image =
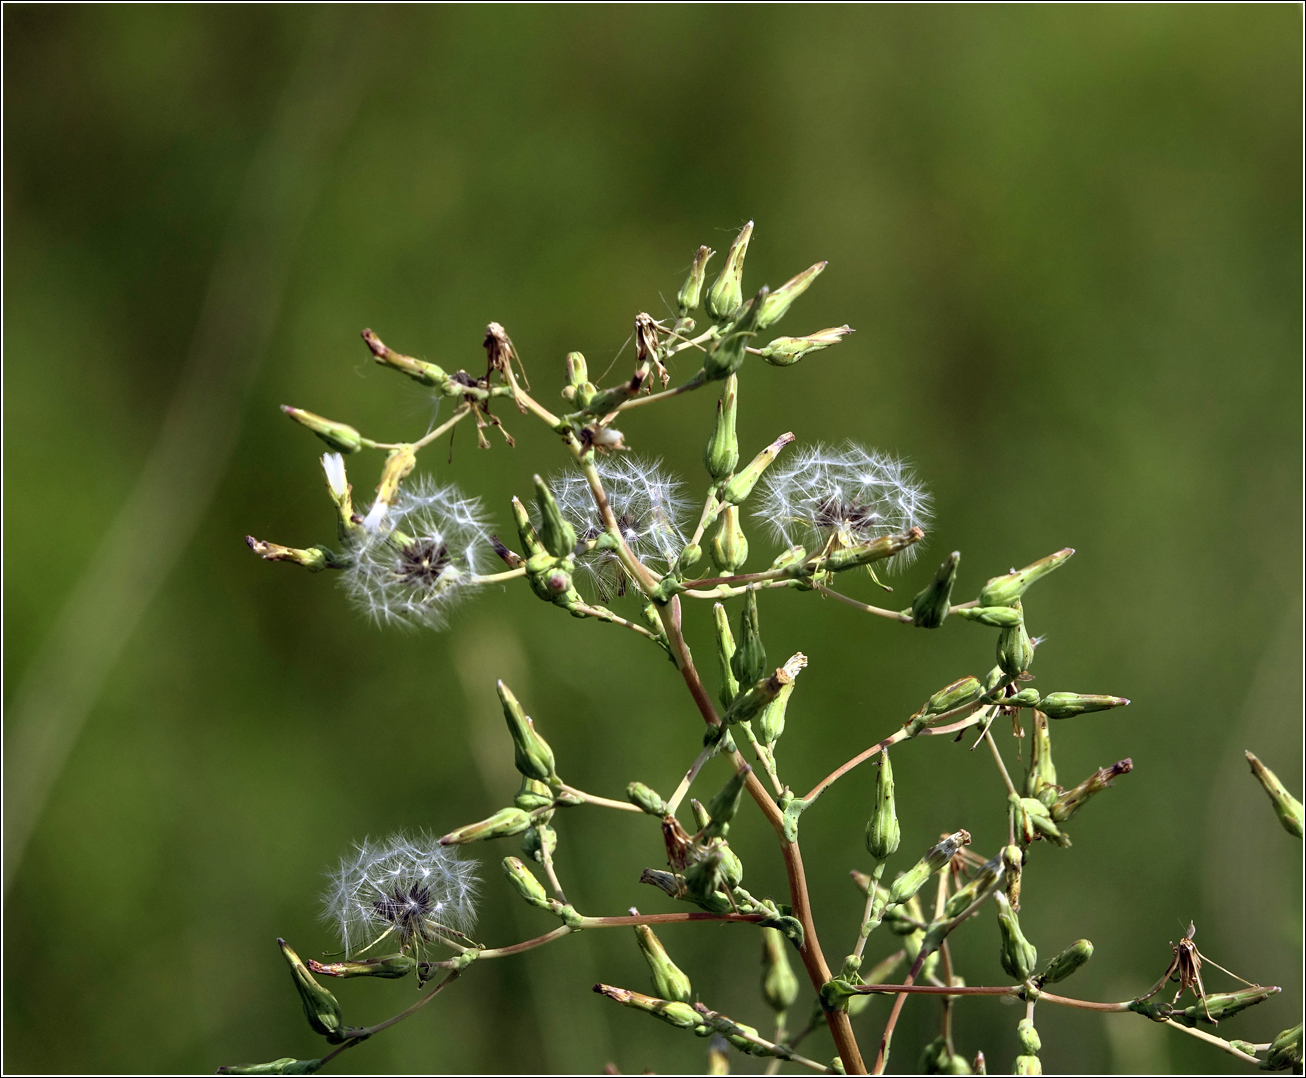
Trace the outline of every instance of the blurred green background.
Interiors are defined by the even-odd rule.
[[[454,369],[482,364],[480,337],[491,319],[511,332],[542,400],[552,402],[571,348],[622,377],[632,359],[620,350],[636,311],[662,317],[700,243],[723,250],[738,226],[757,220],[744,285],[777,284],[814,260],[830,268],[785,320],[783,333],[850,322],[858,333],[840,346],[782,371],[755,362],[743,371],[741,437],[746,453],[786,429],[804,440],[854,438],[911,459],[938,509],[924,560],[894,581],[904,604],[949,550],[962,551],[960,594],[1066,544],[1077,557],[1030,595],[1030,630],[1043,634],[1037,685],[1132,698],[1128,709],[1056,726],[1057,763],[1064,782],[1129,755],[1136,770],[1073,821],[1074,849],[1034,848],[1026,875],[1023,924],[1047,956],[1081,935],[1095,941],[1095,960],[1073,982],[1074,995],[1120,999],[1149,986],[1170,959],[1169,942],[1197,922],[1197,942],[1217,962],[1284,995],[1219,1028],[1223,1035],[1265,1041],[1301,1016],[1301,844],[1282,833],[1241,752],[1250,747],[1301,791],[1300,9],[1293,7],[7,7],[4,12],[5,642],[7,823],[40,808],[5,902],[5,1067],[12,1071],[210,1072],[216,1065],[318,1053],[273,942],[287,936],[306,955],[333,945],[316,918],[322,875],[354,841],[396,829],[460,825],[511,797],[511,753],[492,688],[507,677],[557,752],[568,782],[619,797],[630,778],[669,792],[694,755],[702,726],[673,670],[651,647],[617,628],[570,620],[516,585],[461,608],[443,635],[375,631],[349,608],[329,578],[250,556],[245,534],[303,546],[332,536],[317,460],[322,445],[277,412],[296,404],[358,425],[375,438],[415,438],[428,428],[430,401],[412,384],[372,365],[358,332]],[[354,1051],[342,1063],[358,1071],[702,1070],[705,1044],[592,995],[595,980],[647,989],[647,973],[626,931],[590,932],[508,961],[484,963],[419,1016]],[[992,665],[993,631],[952,620],[937,634],[908,630],[809,595],[766,596],[762,617],[770,654],[812,658],[790,709],[782,772],[800,789],[896,727],[938,686]],[[904,862],[942,831],[965,826],[991,854],[1004,838],[1002,788],[989,760],[929,739],[896,755]],[[637,876],[664,861],[657,830],[639,817],[570,810],[562,819],[559,864],[570,897],[587,914],[674,908]],[[1134,1016],[1038,1011],[1047,1071],[1220,1071],[1237,1061]],[[803,818],[803,845],[823,946],[833,962],[852,946],[860,903],[846,872],[861,867],[870,773],[857,771]],[[751,929],[671,926],[661,934],[704,1001],[765,1029]],[[483,495],[510,535],[510,494],[563,462],[562,450],[533,422],[499,409],[519,443],[479,452],[460,429],[451,460],[434,448],[421,462]],[[697,489],[713,400],[706,392],[638,412],[621,425],[637,449],[662,456]],[[474,851],[485,863],[480,937],[495,945],[547,931],[552,922],[514,898],[495,867],[512,840]],[[1017,1011],[979,999],[957,1008],[958,1047],[1010,1070]],[[731,834],[759,895],[783,890],[783,872],[768,828],[748,812]],[[338,991],[351,1023],[376,1021],[408,1004],[410,982],[343,982]],[[954,943],[968,983],[996,983],[997,931],[991,914]],[[906,1006],[893,1069],[910,1070],[937,1027],[938,1007],[914,999]],[[26,751],[57,765],[65,754],[43,734],[77,727],[46,797]],[[706,608],[688,629],[702,668],[712,669]],[[855,1020],[867,1047],[879,1035],[888,1001]],[[380,458],[352,457],[350,475],[365,492]],[[755,528],[753,565],[771,557]]]

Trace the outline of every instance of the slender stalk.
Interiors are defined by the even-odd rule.
[[[860,960],[868,938],[874,927],[872,921],[878,884],[883,874],[885,865],[884,861],[878,861],[872,871],[869,885],[867,889],[867,899],[860,925],[858,938],[853,951],[854,956]]]
[[[446,987],[460,976],[461,971],[453,970],[430,991],[407,1009],[388,1019],[360,1031],[359,1041],[365,1036],[370,1036],[394,1025],[410,1016],[428,1003]],[[333,1057],[346,1046],[342,1046],[338,1051],[332,1054]]]
[[[850,606],[868,613],[906,624],[911,624],[914,618],[908,613],[898,612],[876,607],[853,599],[835,591],[823,585],[817,584],[815,589],[825,595],[840,601]]]
[[[713,755],[713,747],[705,747],[699,754],[666,804],[666,813],[673,816],[689,788],[701,769]]]
[[[688,391],[694,390],[707,383],[705,373],[702,369],[688,381],[679,386],[657,393],[630,399],[617,406],[612,414],[623,412],[658,401],[673,397]]]
[[[525,577],[525,566],[515,568],[492,574],[474,576],[473,582],[478,585],[505,582],[509,580]]]
[[[642,813],[641,809],[630,803],[606,798],[583,791],[563,784],[559,791],[563,794],[577,797],[587,804],[629,812]]]
[[[1169,1026],[1215,1046],[1246,1063],[1260,1064],[1262,1061],[1255,1056],[1236,1048],[1228,1041],[1198,1029],[1189,1027],[1172,1019],[1167,1018],[1165,1023]]]
[[[898,994],[895,1000],[882,1035],[874,1064],[870,1072],[872,1074],[883,1074],[887,1063],[893,1033],[908,993],[904,992]],[[901,987],[910,989],[928,957],[928,952],[922,948]]]
[[[586,604],[578,603],[575,608],[588,616],[626,628],[649,639],[658,640],[657,635],[645,627],[632,622],[608,610],[592,607]]]
[[[910,983],[897,984],[876,984],[855,986],[853,990],[861,994],[892,994],[1004,996],[1024,999],[1029,988],[1022,984],[1007,986],[972,986],[918,985]],[[1089,1001],[1060,996],[1038,989],[1037,1000],[1073,1008],[1112,1013],[1124,1013],[1130,1010],[1129,1001],[1116,1003]]]
[[[1010,796],[1019,796],[991,733],[987,728],[983,736],[992,754]]]
[[[460,421],[472,412],[471,405],[464,403],[453,414],[447,421],[434,429],[416,442],[412,443],[411,448],[415,452],[428,445],[450,430]]]

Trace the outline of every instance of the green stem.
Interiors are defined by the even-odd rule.
[[[912,614],[892,611],[860,602],[817,583],[815,590],[855,608],[871,614],[906,624],[911,624],[913,620]]]

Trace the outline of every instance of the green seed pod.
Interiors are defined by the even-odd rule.
[[[1080,714],[1106,710],[1117,707],[1128,706],[1131,702],[1126,698],[1101,695],[1085,695],[1063,692],[1056,692],[1043,697],[1039,708],[1051,719],[1062,719],[1076,716]]]
[[[1001,703],[1007,707],[1034,708],[1039,707],[1040,699],[1038,691],[1032,688],[1026,688],[1013,695],[1004,698]]]
[[[721,492],[721,500],[731,506],[741,505],[749,496],[763,473],[775,459],[783,448],[794,441],[795,436],[791,433],[785,432],[755,456],[745,468],[730,479]]]
[[[723,878],[727,886],[731,888],[737,888],[742,883],[743,869],[742,861],[726,842],[722,841],[718,847],[722,855],[721,868]]]
[[[930,716],[939,715],[982,699],[985,693],[984,688],[974,676],[966,676],[951,683],[932,695],[917,715]]]
[[[874,795],[872,814],[865,833],[866,848],[872,857],[882,862],[899,848],[901,834],[899,822],[896,815],[892,769],[888,750],[881,750]]]
[[[736,649],[736,645],[723,604],[715,602],[713,610],[716,631],[717,653],[722,679],[722,687],[719,695],[723,707],[729,708],[739,693],[739,684],[733,672],[733,659]]]
[[[971,905],[996,887],[1002,878],[1005,870],[1004,862],[1000,856],[985,863],[973,878],[948,898],[944,910],[944,918],[951,919],[957,917]]]
[[[704,463],[707,471],[713,480],[719,482],[729,477],[739,463],[739,449],[736,428],[738,387],[737,376],[732,374],[726,379],[722,394],[717,403],[717,412],[712,434],[704,452]]]
[[[751,767],[746,765],[741,769],[736,771],[722,788],[712,799],[708,807],[710,822],[703,830],[706,839],[724,837],[728,830],[728,826],[738,809],[747,777],[751,772]]]
[[[517,807],[503,809],[486,819],[460,828],[445,835],[439,840],[441,845],[454,845],[515,835],[526,831],[531,825],[531,816]]]
[[[518,793],[514,799],[514,804],[519,808],[529,812],[552,805],[555,799],[552,789],[546,783],[539,780],[524,776]]]
[[[516,857],[505,857],[502,862],[502,869],[509,882],[521,897],[532,906],[546,910],[550,909],[550,902],[545,890],[525,863]]]
[[[795,364],[808,354],[838,344],[846,336],[854,331],[847,325],[824,329],[802,337],[780,337],[772,340],[760,350],[763,359],[773,365],[783,367]]]
[[[719,323],[733,318],[742,301],[742,269],[754,223],[750,221],[744,227],[733,242],[727,253],[724,266],[705,297],[705,308],[709,316]]]
[[[827,262],[822,261],[801,272],[769,294],[761,307],[757,323],[758,330],[769,328],[781,319],[795,300],[808,288],[826,267]]]
[[[785,728],[787,705],[793,690],[793,683],[781,687],[776,696],[760,710],[756,718],[755,727],[759,741],[770,748],[781,738]]]
[[[782,1013],[790,1008],[796,1000],[799,989],[799,983],[788,959],[785,937],[776,928],[762,928],[763,941],[762,960],[763,967],[762,993],[767,1004],[778,1013]]]
[[[1049,808],[1049,812],[1054,822],[1063,823],[1069,819],[1093,796],[1112,785],[1113,780],[1118,776],[1129,773],[1133,767],[1131,759],[1125,759],[1108,768],[1101,768],[1078,785],[1058,796]]]
[[[1042,1075],[1041,1061],[1038,1056],[1021,1054],[1015,1058],[1013,1070],[1014,1075]]]
[[[704,360],[704,374],[710,380],[719,380],[738,370],[746,359],[747,351],[757,333],[756,323],[759,311],[769,292],[765,285],[749,303],[740,309],[735,320],[722,330],[719,338]]]
[[[1003,969],[1017,980],[1023,982],[1031,977],[1037,964],[1037,949],[1024,937],[1016,914],[1004,894],[998,893],[993,898],[997,905],[1001,939],[1000,959]]]
[[[913,527],[910,531],[902,535],[883,536],[851,547],[836,550],[820,561],[818,568],[832,572],[839,572],[871,564],[892,557],[924,538],[924,532],[918,527]]]
[[[532,478],[536,489],[537,503],[540,517],[539,536],[544,548],[557,558],[563,558],[573,553],[577,541],[574,527],[563,517],[553,493],[538,474]]]
[[[738,507],[729,504],[720,515],[718,529],[712,540],[711,553],[712,560],[718,569],[727,574],[735,573],[747,561],[748,551],[748,541],[740,525]]]
[[[1073,548],[1065,548],[1020,570],[998,577],[991,578],[980,592],[979,605],[985,607],[1014,605],[1023,595],[1029,586],[1041,577],[1057,568],[1074,554]]]
[[[503,681],[499,680],[496,685],[509,731],[513,741],[515,766],[524,776],[541,781],[557,782],[553,751],[546,741],[535,732],[532,721],[524,712],[516,698]]]
[[[1054,957],[1037,980],[1041,984],[1055,984],[1067,978],[1080,969],[1092,956],[1094,948],[1091,942],[1081,938]]]
[[[1270,798],[1275,811],[1285,830],[1296,837],[1303,838],[1303,804],[1291,795],[1274,773],[1249,751],[1245,751],[1245,756],[1249,763],[1252,771]]]
[[[705,281],[706,265],[715,252],[707,246],[700,246],[694,257],[688,277],[678,293],[677,300],[680,316],[685,316],[699,306]]]
[[[557,832],[547,822],[539,821],[524,832],[521,842],[521,851],[538,863],[544,864],[551,858],[556,849],[558,840]]]
[[[1264,1068],[1271,1070],[1285,1070],[1295,1065],[1300,1066],[1303,1058],[1302,1044],[1303,1036],[1303,1023],[1297,1025],[1283,1031],[1274,1038],[1267,1052],[1264,1062]]]
[[[950,599],[960,559],[959,552],[953,551],[941,565],[931,583],[914,597],[910,609],[915,627],[936,628],[942,625],[950,611]]]
[[[761,679],[767,670],[765,648],[762,641],[758,615],[757,592],[751,589],[746,592],[740,618],[737,649],[731,661],[732,670],[740,684],[752,684]]]
[[[996,606],[998,607],[964,607],[957,609],[955,613],[966,620],[977,622],[984,625],[1001,628],[1009,628],[1020,624],[1022,617],[1021,613],[1011,607]]]
[[[1024,1054],[1037,1055],[1041,1049],[1041,1039],[1031,1019],[1027,1018],[1019,1020],[1017,1028],[1017,1035]]]
[[[218,1067],[216,1073],[222,1075],[299,1075],[316,1073],[323,1064],[323,1059],[299,1060],[288,1056],[267,1063],[246,1065],[233,1065]]]
[[[959,830],[929,849],[918,863],[895,880],[889,891],[888,904],[895,905],[905,902],[917,893],[933,873],[949,863],[960,848],[970,843],[970,834],[964,830]]]
[[[309,429],[334,450],[343,454],[353,453],[362,448],[362,439],[360,433],[351,426],[329,420],[310,412],[283,404],[282,411],[293,420]]]
[[[628,785],[626,793],[628,800],[648,814],[660,817],[665,815],[666,808],[663,799],[653,790],[645,784],[638,782],[632,782]]]
[[[1034,650],[1022,619],[1016,626],[1002,629],[999,634],[997,648],[997,664],[1007,676],[1016,676],[1027,671],[1033,659]]]
[[[661,942],[648,925],[635,925],[634,929],[641,951],[650,968],[656,994],[661,998],[688,1004],[693,998],[692,986],[688,977],[670,958]]]
[[[1048,793],[1047,803],[1055,799],[1058,792],[1056,771],[1053,761],[1047,717],[1041,710],[1036,710],[1033,717],[1032,747],[1029,767],[1024,785],[1024,792],[1027,797],[1043,799],[1044,791]]]
[[[514,518],[522,544],[528,558],[544,554],[545,550],[533,525],[530,520],[529,514],[520,500],[514,497],[512,503]]]
[[[1201,1001],[1186,1008],[1182,1013],[1174,1016],[1190,1028],[1196,1024],[1214,1024],[1261,1002],[1280,991],[1277,987],[1254,986],[1234,992],[1205,995]]]
[[[339,1043],[343,1038],[344,1026],[340,1007],[334,995],[317,982],[297,954],[284,939],[278,939],[278,944],[287,963],[302,1003],[306,1019],[314,1032],[327,1038],[332,1043]]]

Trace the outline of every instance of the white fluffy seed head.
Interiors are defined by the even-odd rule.
[[[438,840],[423,832],[411,838],[399,832],[381,841],[366,839],[348,856],[342,857],[338,869],[329,876],[329,886],[323,897],[323,919],[335,927],[347,957],[360,952],[389,930],[401,949],[432,941],[443,929],[466,935],[474,927],[477,886],[476,862],[462,860],[453,849],[440,846]]]
[[[902,534],[914,527],[926,528],[931,518],[930,497],[906,464],[893,456],[864,448],[850,441],[836,447],[819,444],[796,450],[788,459],[772,465],[765,474],[753,515],[786,544],[805,543],[812,551],[830,542],[846,546],[891,534]],[[891,568],[908,563],[918,550],[914,544],[888,562]]]
[[[475,576],[484,569],[491,549],[489,526],[479,499],[464,497],[455,486],[441,486],[426,476],[401,489],[393,506],[375,519],[370,515],[354,533],[350,549],[351,565],[342,572],[342,583],[354,604],[376,622],[443,628],[450,610],[475,587]]]

